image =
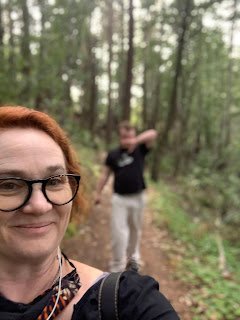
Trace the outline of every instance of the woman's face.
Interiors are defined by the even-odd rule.
[[[35,183],[33,187],[32,195],[28,202],[21,208],[11,212],[6,212],[0,211],[0,258],[27,261],[29,259],[33,261],[49,256],[56,248],[62,239],[67,227],[69,220],[72,203],[61,206],[54,205],[47,201],[42,192],[42,187],[41,183]],[[0,178],[13,177],[18,177],[28,179],[43,179],[53,175],[67,173],[63,152],[57,143],[43,131],[32,129],[13,128],[0,132]]]

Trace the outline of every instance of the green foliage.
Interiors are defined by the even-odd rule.
[[[101,144],[101,141],[100,141],[98,136],[93,136],[92,133],[87,130],[83,128],[78,128],[78,127],[75,123],[75,129],[73,126],[71,129],[72,132],[71,137],[72,141],[79,144],[92,150],[95,148],[96,149],[98,149]]]
[[[76,139],[72,139],[74,145],[74,149],[77,151],[77,154],[81,168],[81,179],[83,183],[85,195],[88,200],[88,198],[92,199],[92,194],[95,187],[96,180],[100,170],[101,164],[96,162],[96,151],[92,148],[84,146],[84,144],[80,144],[78,140]],[[73,237],[77,235],[79,231],[80,226],[78,221],[72,221],[69,223],[64,237],[68,238],[69,237]]]
[[[92,149],[92,148],[81,145],[77,144],[79,145],[76,145],[76,149],[78,150],[78,154],[80,161],[81,166],[83,167],[83,171],[86,171],[86,175],[90,173],[90,177],[91,175],[93,179],[97,177],[101,165],[102,164],[97,161],[96,160],[96,150]],[[91,180],[90,178],[90,180],[89,183]]]
[[[68,238],[76,236],[78,233],[79,227],[76,223],[72,222],[69,222],[66,232],[64,236],[66,238]]]
[[[240,314],[240,276],[239,267],[236,261],[239,261],[240,251],[239,247],[231,247],[227,241],[223,242],[226,253],[227,264],[230,270],[230,275],[225,278],[217,267],[218,265],[218,252],[214,230],[206,223],[198,219],[190,218],[188,214],[181,208],[182,200],[176,192],[174,193],[161,183],[153,185],[158,191],[154,193],[153,200],[150,205],[157,213],[155,223],[160,227],[168,228],[171,235],[176,239],[173,245],[174,250],[166,252],[173,260],[175,256],[180,254],[182,257],[181,262],[178,266],[178,277],[189,285],[191,288],[192,309],[195,315],[194,319],[199,320],[203,320],[207,319],[212,320],[226,320],[230,319],[237,320]],[[174,186],[175,191],[177,186]]]
[[[195,166],[192,169],[185,177],[180,179],[182,183],[181,194],[185,200],[186,198],[187,210],[204,221],[207,221],[213,225],[215,224],[217,218],[220,217],[223,224],[219,227],[225,238],[230,240],[234,243],[239,243],[238,231],[237,230],[240,225],[240,214],[239,210],[240,206],[240,200],[239,196],[240,190],[240,183],[238,164],[238,159],[239,157],[236,151],[227,149],[221,158],[207,152],[200,154]],[[227,158],[229,153],[231,153],[231,158]]]

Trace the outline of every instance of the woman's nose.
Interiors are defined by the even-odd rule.
[[[48,201],[42,191],[40,183],[35,185],[33,185],[33,188],[32,193],[30,198],[27,202],[21,209],[23,212],[28,213],[39,215],[44,214],[48,212],[52,209],[53,205]]]

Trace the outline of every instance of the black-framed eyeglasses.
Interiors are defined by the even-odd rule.
[[[42,191],[46,199],[51,203],[59,206],[64,205],[72,201],[75,197],[78,191],[79,186],[80,176],[73,174],[58,174],[60,175],[51,176],[45,179],[35,179],[31,180],[14,177],[0,178],[0,211],[8,212],[16,210],[24,206],[30,198],[32,193],[32,185],[36,183],[42,183]]]

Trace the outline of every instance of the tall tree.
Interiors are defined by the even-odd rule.
[[[147,128],[148,121],[147,104],[148,106],[147,95],[147,86],[148,82],[147,77],[147,50],[146,46],[143,50],[143,81],[142,85],[143,93],[143,98],[142,117],[143,127],[144,129]]]
[[[233,65],[233,39],[235,30],[236,20],[238,12],[237,6],[239,1],[238,0],[234,0],[233,3],[233,13],[231,18],[232,24],[231,22],[230,38],[229,51],[228,49],[229,59],[228,67],[227,80],[227,86],[226,101],[222,119],[221,124],[220,134],[222,138],[222,141],[220,141],[221,148],[225,148],[226,147],[230,144],[231,136],[231,118],[230,114],[232,95],[232,87]],[[220,149],[219,151],[220,155],[222,152]]]
[[[134,48],[133,42],[134,36],[134,26],[133,5],[133,0],[129,0],[129,29],[128,46],[127,65],[126,72],[126,76],[124,97],[124,103],[122,113],[122,119],[130,120],[131,107],[130,102],[131,104],[131,91],[133,74],[133,70]]]
[[[0,62],[0,75],[2,79],[4,74],[5,77],[5,71],[4,54],[4,46],[3,42],[4,32],[3,17],[3,8],[1,0],[0,1]],[[4,102],[3,97],[3,93],[4,95],[3,89],[4,91],[7,89],[0,88],[0,104],[2,104]]]
[[[38,81],[36,97],[35,98],[35,106],[37,110],[44,110],[44,96],[46,93],[43,88],[44,80],[43,68],[45,69],[47,68],[44,68],[45,61],[44,60],[44,54],[45,48],[44,48],[46,40],[45,39],[45,33],[46,13],[46,0],[38,0],[38,4],[40,9],[41,15],[40,26],[41,24],[41,33],[39,41],[38,66],[37,81]]]
[[[89,47],[89,53],[90,61],[89,59],[90,67],[90,81],[89,100],[89,116],[90,114],[89,121],[89,127],[90,131],[92,134],[94,133],[96,116],[97,116],[97,109],[96,111],[97,103],[97,86],[96,82],[97,70],[97,66],[96,57],[94,52],[94,48],[96,44],[96,40],[95,39],[92,35],[91,44]]]
[[[3,44],[3,39],[4,31],[2,17],[3,19],[3,9],[1,0],[0,1],[0,48],[2,48]]]
[[[108,99],[107,118],[106,139],[107,144],[111,143],[112,137],[112,121],[113,123],[112,114],[112,68],[113,52],[112,48],[113,44],[113,38],[112,40],[113,34],[113,5],[112,0],[107,0],[106,3],[107,3],[108,11],[108,28],[107,32],[108,44],[108,65],[107,69],[108,77]]]
[[[182,69],[182,58],[184,50],[185,42],[185,36],[188,29],[190,16],[193,3],[192,4],[192,0],[185,0],[184,6],[180,8],[181,23],[179,36],[178,39],[177,52],[176,56],[175,71],[173,82],[172,91],[170,97],[170,101],[169,108],[166,121],[166,124],[160,137],[157,144],[157,147],[159,158],[161,158],[165,147],[167,145],[170,131],[174,124],[176,118],[177,108],[178,84],[179,79],[181,75]],[[152,173],[152,178],[157,181],[158,178],[160,161],[155,160],[153,164]]]
[[[124,47],[125,35],[125,20],[124,22],[125,14],[125,2],[122,0],[118,0],[118,3],[120,7],[119,18],[119,32],[118,30],[119,38],[119,42],[118,63],[117,77],[118,85],[118,104],[120,107],[120,114],[116,114],[117,118],[120,118],[122,115],[124,103],[125,93],[125,76],[124,72],[126,68],[126,56]]]
[[[9,0],[7,6],[6,11],[7,9],[8,25],[9,34],[8,49],[8,70],[11,80],[11,81],[15,82],[14,71],[16,69],[16,65],[14,57],[14,36],[13,32],[14,24],[12,17],[13,1],[11,0]]]
[[[22,64],[23,84],[21,94],[22,100],[25,104],[29,99],[31,90],[31,82],[30,78],[31,68],[31,62],[30,41],[30,17],[28,5],[28,1],[24,0],[20,0],[20,5],[22,13],[22,41],[21,46]]]

